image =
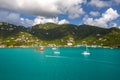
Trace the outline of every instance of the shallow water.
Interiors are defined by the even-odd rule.
[[[60,54],[54,54],[55,50],[52,50],[52,48],[45,48],[44,52],[41,52],[32,48],[26,48],[28,49],[22,48],[1,48],[0,51],[0,80],[120,80],[120,49],[101,48],[89,48],[89,52],[92,54],[86,56],[82,54],[81,54],[85,49],[85,47],[80,47],[76,48],[59,48],[56,50],[60,52]]]

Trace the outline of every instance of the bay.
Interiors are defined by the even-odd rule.
[[[83,55],[82,52],[85,51],[85,47],[72,47],[68,48],[59,48],[56,50],[60,52],[60,54],[54,54],[55,50],[54,50],[51,48],[45,48],[43,52],[40,51],[33,48],[0,48],[0,80],[120,80],[120,49],[118,48],[112,48],[114,49],[108,48],[89,48],[90,55]]]

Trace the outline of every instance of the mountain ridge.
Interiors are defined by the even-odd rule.
[[[89,45],[96,45],[105,46],[116,47],[120,47],[120,29],[116,28],[104,28],[88,25],[79,25],[67,24],[59,25],[52,23],[41,24],[33,26],[27,28],[23,26],[16,26],[12,24],[6,23],[4,23],[0,22],[0,45],[4,45],[4,46],[8,47],[12,45],[13,46],[22,46],[20,45],[33,46],[42,45],[47,46],[49,44],[54,44],[64,46],[62,45],[67,45],[67,43],[72,43],[73,46],[76,45],[82,44],[83,40],[84,41]],[[20,35],[19,37],[17,36]],[[72,39],[71,41],[69,40]],[[21,38],[21,42],[20,40]]]

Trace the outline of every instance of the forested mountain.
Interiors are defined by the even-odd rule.
[[[27,27],[22,26],[18,26],[7,23],[1,22],[0,25],[0,45],[4,45],[5,47],[14,46],[19,46],[23,45],[28,46],[37,46],[42,45],[47,46],[49,44],[54,44],[63,46],[68,44],[66,43],[72,43],[72,45],[79,45],[83,43],[84,42],[86,42],[87,45],[94,45],[105,46],[116,47],[120,47],[120,29],[116,28],[109,28],[111,29],[87,25],[79,25],[67,24],[59,25],[51,23],[41,24],[26,28]]]

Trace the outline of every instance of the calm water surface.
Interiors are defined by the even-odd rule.
[[[1,48],[0,51],[0,80],[120,80],[120,49],[115,49],[105,48],[107,49],[101,48],[89,48],[89,50],[91,54],[87,56],[81,54],[85,49],[84,47],[81,47],[77,48],[59,48],[56,50],[60,52],[60,54],[54,54],[54,51],[57,51],[50,48],[45,48],[45,52],[41,52],[32,48],[23,49],[21,48]]]

